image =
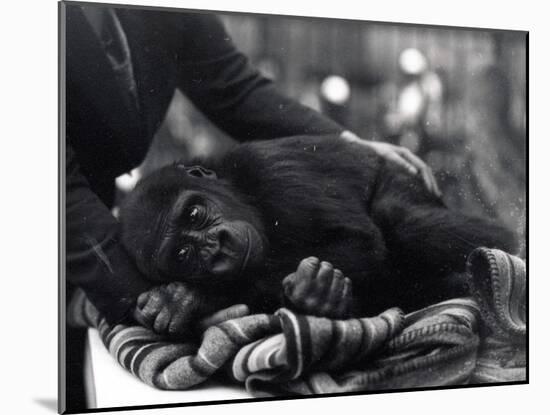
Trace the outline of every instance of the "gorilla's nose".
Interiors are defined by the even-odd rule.
[[[201,259],[209,268],[212,261],[213,263],[214,258],[219,255],[220,251],[220,246],[217,240],[215,241],[209,241],[202,245],[200,252]]]
[[[215,275],[222,275],[230,273],[235,270],[238,260],[238,254],[235,250],[232,242],[231,241],[231,232],[223,226],[220,226],[210,232],[207,243],[201,252],[203,262],[210,272]]]

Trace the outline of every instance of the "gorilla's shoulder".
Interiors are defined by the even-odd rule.
[[[351,143],[342,139],[339,135],[333,134],[330,135],[305,135],[285,137],[269,140],[260,140],[243,143],[235,147],[228,157],[233,162],[238,161],[250,165],[278,164],[282,162],[286,165],[293,164],[304,165],[312,165],[325,170],[328,166],[367,169],[380,169],[381,159],[370,147],[355,143]]]
[[[304,135],[284,137],[268,140],[260,140],[243,143],[235,149],[238,151],[244,151],[260,153],[266,152],[270,154],[274,153],[301,152],[310,150],[328,151],[338,151],[345,147],[345,142],[341,139],[339,135],[332,134],[330,135]]]

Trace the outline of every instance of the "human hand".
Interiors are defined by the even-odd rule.
[[[310,257],[301,261],[296,272],[288,275],[283,281],[283,288],[285,296],[297,311],[307,314],[335,318],[345,318],[351,310],[352,302],[352,287],[351,280],[344,276],[340,270],[335,268],[328,262],[320,262],[318,258]]]
[[[442,196],[431,168],[421,159],[408,149],[404,147],[382,142],[369,141],[361,139],[357,136],[349,131],[344,131],[341,135],[345,140],[369,147],[378,155],[388,162],[403,169],[412,175],[420,175],[422,178],[427,189],[432,193],[438,197]]]

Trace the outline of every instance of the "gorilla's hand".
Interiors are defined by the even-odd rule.
[[[346,318],[351,310],[352,302],[352,289],[351,280],[344,276],[340,270],[336,269],[329,262],[321,262],[314,256],[301,261],[296,272],[289,275],[283,280],[283,286],[285,297],[297,311],[307,314],[335,318]]]
[[[134,317],[140,324],[151,329],[160,334],[175,336],[174,335],[188,334],[193,321],[203,307],[203,301],[200,294],[183,283],[173,282],[165,285],[155,287],[150,290],[143,293],[138,297],[137,306],[134,312]]]

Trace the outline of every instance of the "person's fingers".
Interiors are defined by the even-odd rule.
[[[401,147],[398,151],[400,155],[415,167],[420,174],[425,186],[430,192],[434,193],[433,185],[433,181],[431,180],[429,168],[422,160],[409,150],[405,148]]]
[[[433,193],[434,193],[433,183],[432,182],[428,169],[425,169],[421,170],[421,176],[425,185],[430,192]]]
[[[428,167],[428,171],[427,173],[429,176],[431,183],[432,193],[438,197],[440,197],[443,195],[442,194],[437,183],[437,181],[433,172],[431,168]]]
[[[409,174],[414,175],[418,174],[418,169],[404,157],[400,153],[393,151],[385,156],[386,160],[394,164],[408,172]]]
[[[429,169],[429,173],[432,184],[433,194],[439,197],[443,196],[443,194],[441,192],[437,183],[437,179],[436,179],[432,169]]]
[[[154,331],[155,331],[160,334],[163,334],[167,332],[168,326],[170,322],[171,317],[171,313],[168,308],[169,307],[164,307],[158,314],[155,319],[153,326]]]
[[[442,197],[442,193],[437,182],[437,180],[434,173],[432,169],[430,169],[430,174],[432,182],[432,185],[434,189],[434,193],[439,197]]]
[[[437,184],[437,182],[431,168],[420,158],[408,149],[403,147],[399,148],[399,152],[403,158],[407,160],[418,169],[426,186],[430,192],[440,197],[441,193]]]
[[[199,321],[198,328],[203,331],[212,326],[214,326],[223,322],[229,320],[246,316],[250,313],[248,306],[244,304],[238,304],[219,311],[210,316],[209,316]]]

